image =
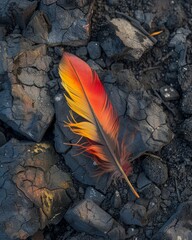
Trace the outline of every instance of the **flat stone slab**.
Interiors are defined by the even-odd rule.
[[[49,90],[47,84],[49,80],[48,76],[49,66],[51,59],[47,54],[47,49],[46,45],[37,45],[33,46],[31,42],[18,35],[12,35],[4,41],[0,42],[1,56],[0,60],[1,64],[0,70],[0,74],[2,80],[1,89],[0,115],[0,119],[10,126],[16,131],[30,139],[39,142],[49,126],[53,118],[54,111],[49,94]]]
[[[154,44],[154,43],[149,37],[145,35],[137,28],[133,26],[130,22],[125,19],[121,18],[113,18],[110,22],[109,26],[108,27],[108,36],[104,35],[101,33],[98,40],[101,42],[101,46],[106,54],[109,58],[126,58],[130,60],[138,60],[146,50],[149,50]]]
[[[34,42],[39,43],[45,43],[52,46],[59,45],[77,46],[86,44],[89,38],[90,38],[91,18],[93,10],[94,0],[78,1],[67,1],[55,0],[53,1],[41,1],[39,9],[40,11],[35,13],[31,19],[26,29],[24,30],[23,35]]]
[[[13,139],[0,148],[0,239],[6,240],[13,239],[25,239],[37,232],[39,228],[42,229],[48,224],[53,223],[57,223],[70,205],[71,199],[66,190],[74,189],[73,188],[72,182],[68,174],[60,170],[55,164],[58,160],[58,156],[50,145],[46,143],[36,144],[32,142],[23,142]]]
[[[92,201],[90,200],[84,200],[80,202],[79,202],[76,206],[68,210],[65,215],[65,219],[75,230],[88,233],[92,235],[105,236],[105,237],[113,240],[120,239],[125,239],[125,231],[123,227],[118,223],[107,213]]]

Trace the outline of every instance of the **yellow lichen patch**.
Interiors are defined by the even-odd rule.
[[[32,153],[36,153],[37,154],[41,152],[44,152],[45,150],[50,148],[50,145],[45,143],[41,143],[39,144],[35,144],[35,146],[33,148]]]
[[[42,208],[43,211],[49,219],[50,216],[51,218],[52,212],[51,213],[52,210],[54,195],[52,192],[46,189],[44,189],[41,194]]]

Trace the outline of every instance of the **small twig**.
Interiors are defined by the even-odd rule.
[[[149,156],[153,158],[155,158],[162,161],[162,158],[154,154],[150,153],[143,153],[143,155]]]
[[[162,66],[152,66],[154,67],[150,67],[142,69],[141,72],[144,73],[148,71],[154,70],[157,69],[158,69]]]

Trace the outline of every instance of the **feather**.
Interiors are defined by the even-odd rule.
[[[59,65],[59,73],[62,81],[61,82],[66,92],[65,97],[68,105],[72,112],[70,113],[71,119],[66,125],[73,132],[78,135],[87,139],[87,144],[74,144],[79,146],[84,150],[92,155],[100,170],[100,174],[111,173],[113,178],[118,178],[123,177],[126,181],[135,195],[139,198],[138,194],[135,190],[127,177],[127,176],[131,171],[131,166],[128,160],[129,155],[123,140],[120,144],[118,140],[119,130],[119,124],[118,117],[98,76],[96,72],[91,69],[84,61],[73,55],[65,52]],[[73,112],[81,116],[83,120],[78,123],[73,116]]]

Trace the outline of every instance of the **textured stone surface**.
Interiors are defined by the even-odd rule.
[[[65,219],[72,227],[78,231],[82,231],[88,233],[92,235],[105,236],[112,240],[121,239],[125,239],[125,232],[124,228],[113,219],[110,215],[100,208],[100,207],[90,200],[84,200],[80,202],[76,205],[76,206],[68,210],[66,214],[65,215]]]
[[[146,175],[150,180],[158,185],[160,185],[166,182],[168,178],[168,169],[166,165],[167,164],[164,164],[158,159],[150,157],[146,157],[142,162],[142,166]]]
[[[142,188],[150,184],[152,182],[145,176],[144,172],[141,172],[138,177],[137,182],[137,186],[138,188]]]
[[[166,222],[156,235],[152,237],[152,240],[161,240],[162,238],[166,240],[179,239],[191,240],[192,238],[192,224],[191,220],[192,208],[192,202],[190,201],[185,203],[180,204],[175,214],[173,214],[171,218]]]
[[[48,76],[49,66],[51,59],[47,54],[47,50],[45,45],[37,45],[33,46],[30,41],[28,41],[19,35],[11,35],[6,42],[0,42],[0,46],[2,50],[1,55],[2,53],[0,72],[2,76],[1,92],[2,100],[0,103],[0,119],[5,122],[16,131],[30,139],[36,141],[40,141],[51,122],[53,118],[54,112],[48,90],[47,84],[49,80]]]
[[[46,43],[50,45],[60,45],[77,46],[81,45],[86,44],[90,36],[90,29],[92,12],[93,8],[94,0],[82,1],[64,1],[58,0],[56,1],[41,1],[39,9],[40,11],[33,16],[24,33],[27,38],[37,43]]]
[[[101,42],[101,46],[108,57],[113,58],[113,57],[122,58],[126,58],[132,60],[138,60],[146,50],[148,50],[152,47],[154,43],[146,36],[139,30],[133,26],[130,22],[124,19],[119,18],[115,18],[110,21],[110,23],[108,32],[108,36],[107,37],[105,32],[105,37],[101,32],[101,35],[98,40]]]
[[[187,66],[185,65],[184,67],[180,68],[179,76],[178,80],[181,87],[183,91],[185,91],[189,89],[192,85],[192,65],[187,65]]]
[[[100,58],[101,54],[101,49],[98,42],[96,42],[92,41],[88,43],[87,47],[89,55],[91,59],[96,59]]]
[[[183,112],[183,113],[188,114],[192,114],[192,86],[190,86],[190,88],[185,92],[183,94],[181,101],[181,108]]]
[[[136,204],[137,203],[129,202],[124,206],[120,212],[120,218],[125,224],[130,225],[145,226],[147,223],[147,217],[146,208],[144,206]]]
[[[137,121],[139,130],[140,130],[143,140],[150,152],[151,151],[158,151],[162,146],[168,144],[166,143],[170,142],[173,137],[173,135],[167,124],[167,118],[165,112],[164,112],[162,107],[156,102],[154,97],[150,96],[146,91],[134,91],[128,95],[127,102],[127,115],[132,119],[136,121]]]
[[[178,100],[179,98],[179,93],[172,87],[168,86],[164,86],[160,88],[160,93],[162,97],[165,101],[169,101]]]
[[[105,197],[104,195],[92,187],[87,187],[86,190],[85,195],[85,199],[89,199],[96,203],[96,204],[100,205],[104,199]]]
[[[57,161],[58,157],[51,146],[47,143],[35,144],[31,142],[20,142],[17,140],[13,139],[0,148],[0,207],[0,235],[2,240],[15,239],[24,239],[34,234],[39,228],[43,228],[49,223],[56,223],[61,219],[61,215],[66,211],[71,201],[70,197],[67,194],[66,190],[72,189],[72,183],[70,177],[64,172],[58,169],[55,164]]]
[[[17,0],[1,0],[0,9],[0,23],[3,23],[8,24],[12,26],[14,26],[18,24],[21,28],[25,28],[25,27],[30,19],[37,6],[37,1],[33,0],[35,1],[21,0],[23,1]]]
[[[184,136],[184,140],[185,139],[191,143],[192,145],[192,117],[185,119],[185,121],[181,124],[180,131],[183,135]]]

